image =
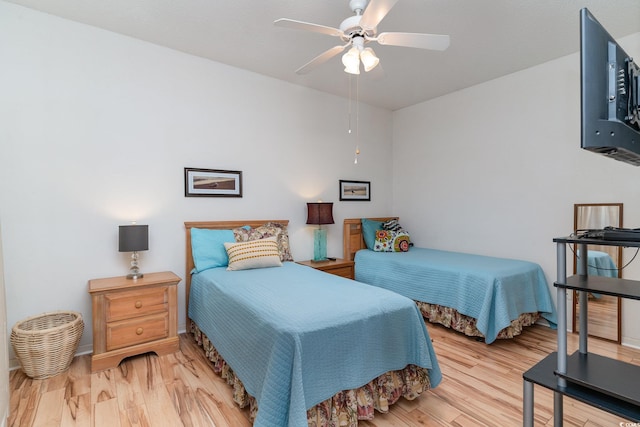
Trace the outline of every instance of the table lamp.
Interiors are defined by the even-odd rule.
[[[314,256],[313,261],[322,261],[327,259],[326,234],[326,230],[321,228],[322,224],[334,224],[332,213],[333,202],[317,202],[315,203],[307,203],[308,212],[306,224],[311,224],[318,225],[318,228],[314,230]]]
[[[148,250],[148,225],[134,225],[127,225],[119,226],[119,252],[132,252],[131,259],[131,267],[126,279],[135,279],[142,278],[143,276],[139,269],[138,262],[138,251]]]

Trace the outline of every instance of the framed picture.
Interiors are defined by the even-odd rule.
[[[190,168],[184,168],[185,190],[185,197],[242,197],[242,171],[236,171]]]
[[[371,191],[370,189],[371,185],[369,181],[361,181],[339,180],[340,201],[371,201]]]

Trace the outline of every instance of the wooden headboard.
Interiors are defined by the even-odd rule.
[[[362,232],[361,218],[350,218],[344,219],[343,226],[343,258],[349,260],[354,260],[355,254],[358,250],[366,248]],[[377,217],[375,218],[366,218],[375,221],[386,221],[392,219],[398,219],[398,217]]]
[[[191,228],[223,230],[246,226],[254,228],[261,226],[268,222],[278,223],[284,225],[288,225],[289,220],[239,220],[237,221],[211,221],[189,222],[185,222],[186,242],[185,252],[186,254],[185,281],[185,290],[186,326],[187,332],[190,332],[190,321],[188,313],[191,279],[191,272],[195,266],[192,254],[191,239]]]

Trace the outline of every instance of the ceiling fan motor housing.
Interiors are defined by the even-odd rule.
[[[346,39],[350,39],[357,35],[363,35],[363,29],[359,26],[362,15],[355,15],[347,18],[342,22],[340,26],[340,30],[344,33]]]
[[[350,0],[349,5],[351,10],[356,14],[347,18],[341,23],[340,28],[344,35],[344,39],[347,40],[357,36],[367,36],[371,37],[374,35],[374,31],[365,31],[360,25],[362,15],[369,1],[367,0]]]

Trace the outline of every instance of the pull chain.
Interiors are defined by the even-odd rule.
[[[358,157],[360,153],[359,144],[359,80],[357,74],[356,76],[356,147],[355,151],[354,164],[358,165]]]
[[[352,132],[351,126],[352,112],[352,76],[353,75],[349,74],[349,80],[348,85],[349,89],[348,96],[348,133],[351,134]]]
[[[359,82],[357,74],[356,76],[356,93],[355,98],[356,96],[355,129],[356,143],[354,160],[354,164],[358,164],[358,155],[360,154],[359,143]],[[352,84],[352,76],[353,75],[349,74],[349,89],[348,112],[348,133],[352,135],[352,97],[353,93]]]

